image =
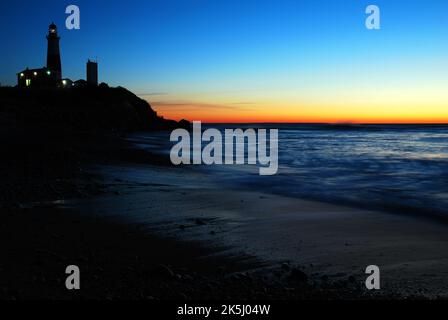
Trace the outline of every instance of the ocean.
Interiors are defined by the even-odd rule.
[[[421,214],[448,217],[448,125],[328,125],[278,124],[258,124],[230,125],[221,124],[202,126],[206,129],[212,127],[222,130],[226,128],[262,128],[279,130],[279,170],[275,176],[258,176],[258,167],[246,165],[185,166],[187,170],[200,171],[208,175],[218,184],[235,189],[247,189],[317,201],[350,206],[365,209],[378,209],[406,214]],[[169,140],[169,133],[139,133],[128,138],[138,146],[158,153],[168,155],[173,144]]]

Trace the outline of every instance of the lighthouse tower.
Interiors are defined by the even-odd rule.
[[[55,80],[57,81],[61,80],[62,76],[62,72],[61,63],[59,43],[60,38],[57,32],[57,27],[53,22],[49,27],[49,33],[47,36],[48,43],[47,58],[47,67],[52,73]]]

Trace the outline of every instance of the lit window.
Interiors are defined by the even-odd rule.
[[[26,86],[30,86],[31,84],[31,80],[30,79],[26,79]]]

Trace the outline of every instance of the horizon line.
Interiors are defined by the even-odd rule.
[[[200,122],[204,124],[276,124],[307,125],[326,125],[345,126],[368,125],[429,125],[448,126],[448,122],[446,123],[430,122],[396,122],[398,123],[392,122],[377,122],[355,123],[343,123],[321,122],[281,122],[277,121],[271,122],[265,122],[267,121],[260,122],[254,121],[256,122],[220,122],[210,121],[212,122],[206,121],[206,122],[202,121]],[[191,122],[197,121],[201,120],[187,120]]]

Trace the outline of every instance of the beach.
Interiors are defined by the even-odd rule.
[[[2,211],[2,250],[6,255],[0,266],[2,273],[0,280],[2,299],[133,299],[166,300],[231,299],[378,299],[411,297],[424,298],[446,297],[447,243],[446,224],[431,216],[426,217],[339,205],[248,189],[231,187],[220,180],[214,173],[186,167],[173,167],[161,153],[153,153],[120,136],[110,136],[101,142],[87,139],[76,143],[81,158],[71,157],[77,164],[75,173],[65,162],[64,169],[49,184],[54,189],[43,198],[5,202]],[[64,289],[65,267],[72,264],[79,265],[82,275],[82,290],[71,292]],[[365,268],[369,265],[379,265],[381,272],[381,290],[371,292],[365,289]],[[43,189],[39,175],[28,180],[27,188]],[[43,166],[51,167],[47,159]]]
[[[366,278],[365,270],[368,265],[378,265],[381,269],[382,288],[377,294],[401,294],[407,296],[419,296],[436,297],[445,295],[448,254],[445,249],[447,244],[446,224],[436,219],[353,208],[259,192],[223,189],[200,175],[196,176],[181,169],[174,169],[175,173],[167,172],[158,168],[151,170],[152,183],[142,185],[148,167],[134,168],[104,168],[104,172],[120,172],[111,176],[118,181],[119,197],[106,197],[95,201],[92,212],[98,216],[111,216],[122,221],[147,225],[148,230],[158,235],[182,241],[193,241],[211,248],[219,248],[211,256],[226,257],[240,257],[249,256],[259,264],[259,268],[273,269],[286,263],[297,267],[318,282],[326,278],[337,281],[356,280],[362,287]],[[185,186],[182,174],[196,183]],[[83,203],[76,202],[75,206],[91,205],[90,201]],[[128,177],[137,177],[133,182]]]

